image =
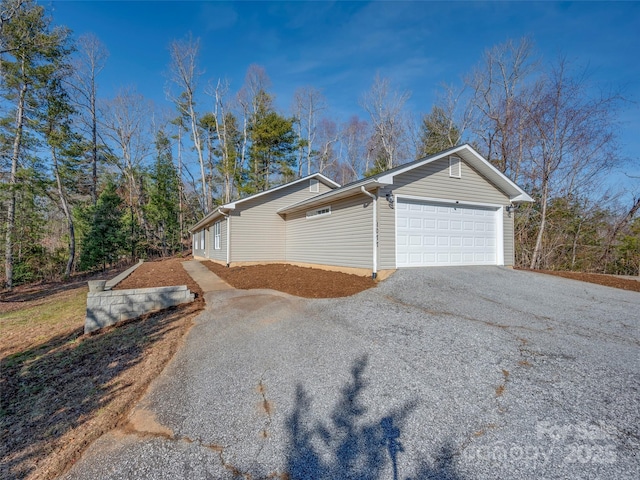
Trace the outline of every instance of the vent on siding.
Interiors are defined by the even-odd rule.
[[[461,159],[458,157],[451,156],[450,158],[449,156],[449,176],[455,178],[461,178]]]
[[[306,213],[306,217],[307,219],[312,218],[316,218],[321,216],[330,215],[331,213],[331,208],[332,207],[328,206],[316,210],[308,211]]]
[[[315,179],[310,179],[310,184],[309,191],[312,193],[319,193],[319,180]]]

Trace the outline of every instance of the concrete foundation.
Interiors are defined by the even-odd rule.
[[[283,260],[283,261],[232,262],[228,267],[254,266],[257,265],[283,264],[328,271],[332,271],[360,276],[367,277],[372,277],[372,269],[339,266],[320,264],[315,264],[299,262],[292,262]],[[376,280],[381,281],[386,279],[396,272],[396,269],[389,269],[385,270],[378,270]],[[194,255],[193,258],[199,261],[209,261],[221,265],[226,266],[225,262],[218,260]]]
[[[193,302],[195,296],[185,285],[177,286],[149,288],[90,292],[87,296],[87,306],[84,333],[89,333],[124,320],[136,318],[144,314],[185,303]]]

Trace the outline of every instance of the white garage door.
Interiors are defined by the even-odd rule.
[[[497,247],[497,208],[488,208],[458,204],[450,204],[402,199],[398,199],[396,203],[397,236],[396,259],[397,267],[439,266],[452,265],[494,265],[498,263]]]

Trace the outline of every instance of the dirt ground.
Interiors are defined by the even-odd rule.
[[[118,288],[187,284],[196,294],[196,301],[111,327],[91,335],[83,335],[84,312],[86,297],[86,280],[26,287],[2,295],[2,310],[14,314],[21,308],[34,308],[38,311],[55,309],[54,314],[42,325],[37,321],[0,320],[2,335],[0,341],[0,475],[4,479],[53,479],[76,461],[87,446],[102,434],[118,425],[132,406],[144,393],[149,384],[163,369],[180,345],[184,335],[203,306],[202,292],[186,273],[180,264],[184,259],[175,258],[159,262],[147,262],[140,267]],[[69,303],[67,297],[74,299],[74,315],[64,319],[57,315],[57,305]],[[111,278],[119,272],[109,272],[104,278]],[[10,335],[14,329],[21,334]]]
[[[377,285],[371,278],[337,272],[280,264],[259,265],[229,268],[210,261],[205,261],[201,263],[236,289],[273,289],[301,297],[312,298],[332,298],[350,296]]]
[[[46,301],[52,295],[63,293],[75,288],[87,288],[87,280],[111,279],[129,267],[123,265],[122,267],[110,269],[106,271],[88,275],[85,274],[75,275],[70,279],[66,281],[48,282],[41,282],[16,286],[10,291],[5,289],[0,292],[0,314],[2,313],[39,305]]]
[[[570,279],[582,281],[590,283],[598,284],[610,287],[639,292],[640,292],[640,281],[632,279],[619,277],[618,276],[601,274],[578,272],[539,270],[528,270],[536,273],[540,273],[558,276]]]
[[[203,302],[202,293],[200,288],[187,273],[180,263],[189,259],[181,258],[173,258],[171,259],[161,259],[153,261],[148,261],[144,263],[134,271],[134,273],[121,282],[114,289],[114,290],[182,285],[186,285],[192,292],[196,293],[196,302]]]
[[[159,374],[178,348],[193,319],[203,307],[202,291],[181,266],[185,258],[172,258],[167,260],[146,262],[119,285],[118,289],[186,284],[196,295],[196,302],[147,316],[89,335],[83,335],[84,305],[88,279],[111,278],[120,272],[115,270],[99,276],[77,278],[69,282],[21,286],[10,292],[0,292],[0,315],[27,309],[50,312],[49,319],[41,322],[35,319],[0,321],[0,392],[0,477],[10,479],[52,479],[68,468],[92,441],[121,422],[131,407],[144,393],[150,382]],[[205,266],[237,289],[268,288],[307,298],[324,298],[349,296],[377,285],[371,278],[281,264],[227,268],[205,260]],[[640,281],[612,276],[586,273],[535,271],[629,290],[640,291]]]

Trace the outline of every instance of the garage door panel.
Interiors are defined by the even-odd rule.
[[[420,253],[410,253],[409,256],[409,262],[412,263],[418,263],[422,262],[422,254]]]
[[[451,205],[410,200],[398,199],[396,208],[397,216],[397,250],[396,261],[398,267],[418,266],[492,264],[497,264],[497,209],[486,208],[466,205]]]
[[[413,229],[417,229],[421,228],[422,224],[422,219],[418,218],[410,218],[409,221],[409,228]]]
[[[410,235],[409,238],[409,246],[422,246],[422,236],[418,235]]]

